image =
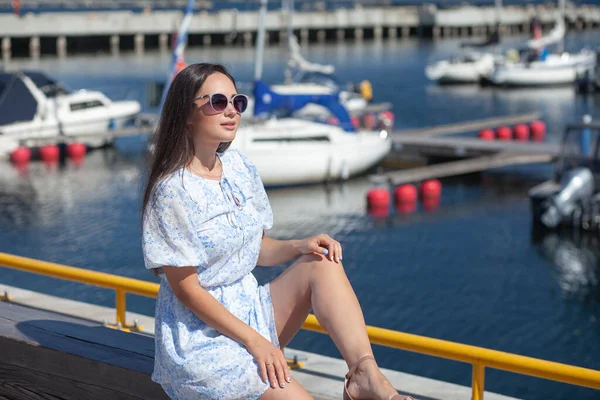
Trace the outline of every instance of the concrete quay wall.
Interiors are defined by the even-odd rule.
[[[61,12],[29,14],[19,17],[12,14],[0,14],[0,32],[2,59],[7,62],[11,57],[37,57],[41,54],[52,54],[61,56],[89,51],[108,51],[114,53],[121,51],[143,52],[148,49],[158,49],[168,51],[172,35],[184,15],[181,11],[155,11],[140,13],[129,11],[108,11],[104,12]],[[492,7],[463,7],[439,9],[434,6],[412,7],[366,7],[346,8],[329,11],[294,12],[292,20],[294,30],[302,42],[372,38],[396,38],[412,36],[436,37],[473,36],[484,35],[495,27],[498,12]],[[212,13],[201,12],[194,15],[189,32],[191,45],[253,45],[258,23],[258,11],[239,11],[232,9]],[[499,14],[500,30],[505,34],[515,34],[527,32],[531,16],[537,15],[546,27],[552,26],[558,14],[556,8],[544,6],[532,7],[513,7],[504,7]],[[583,6],[567,10],[565,17],[570,28],[583,29],[600,26],[600,7]],[[284,42],[288,16],[283,10],[268,11],[266,19],[267,41],[272,42]]]

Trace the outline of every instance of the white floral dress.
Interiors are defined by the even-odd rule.
[[[143,225],[143,247],[145,266],[149,269],[165,266],[197,266],[199,283],[237,317],[279,347],[268,284],[259,287],[252,271],[256,265],[261,245],[263,231],[272,227],[273,216],[265,190],[255,167],[237,150],[228,150],[219,154],[223,168],[221,181],[212,181],[193,174],[183,168],[159,182],[147,208]],[[156,304],[155,323],[155,361],[152,379],[161,385],[171,398],[180,400],[199,399],[257,399],[268,389],[268,385],[261,380],[257,363],[244,346],[213,329],[201,320],[178,300],[161,271],[160,275],[160,289]]]

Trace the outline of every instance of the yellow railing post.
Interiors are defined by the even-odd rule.
[[[473,363],[472,382],[472,400],[484,400],[484,393],[485,371],[485,366],[481,364],[477,363]]]
[[[126,321],[126,292],[122,289],[116,289],[116,322],[118,327],[120,323],[120,328],[127,328]]]

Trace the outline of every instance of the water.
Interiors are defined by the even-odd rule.
[[[297,238],[325,232],[343,242],[346,271],[363,306],[367,324],[542,358],[600,370],[600,329],[599,250],[597,237],[570,235],[541,235],[531,229],[527,189],[552,175],[552,167],[529,166],[507,168],[465,178],[444,179],[443,200],[436,210],[420,209],[410,215],[395,213],[384,219],[373,219],[364,214],[364,196],[371,184],[364,178],[337,185],[268,190],[276,221],[271,237]],[[25,175],[6,164],[0,164],[0,251],[153,281],[154,277],[143,268],[140,241],[139,198],[145,161],[143,138],[119,139],[115,149],[91,153],[81,167],[67,164],[53,171],[36,162]],[[372,82],[376,101],[392,101],[398,128],[408,128],[540,110],[549,127],[549,140],[557,141],[565,123],[578,121],[585,112],[600,118],[599,97],[577,95],[572,88],[508,91],[470,87],[438,87],[427,82],[422,71],[426,62],[454,53],[460,42],[448,39],[440,42],[405,41],[313,46],[304,51],[309,60],[335,64],[341,81],[358,81],[367,78]],[[145,81],[164,79],[169,57],[151,53],[144,56],[104,56],[20,62],[13,67],[44,68],[75,88],[101,89],[110,97],[143,99]],[[599,392],[489,369],[485,389],[525,399],[599,399]],[[375,351],[382,366],[469,386],[471,377],[469,365],[378,347]],[[113,307],[113,292],[2,269],[0,279],[5,284]],[[252,80],[253,49],[198,49],[188,52],[187,61],[223,62],[241,82]],[[302,331],[289,347],[335,356],[340,356],[327,336]],[[275,46],[266,51],[265,77],[269,82],[282,79],[284,51]],[[598,31],[567,35],[567,50],[597,41]],[[129,295],[128,309],[152,315],[155,301]],[[260,282],[274,278],[283,268],[256,269]]]

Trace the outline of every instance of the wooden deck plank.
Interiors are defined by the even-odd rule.
[[[154,338],[148,335],[126,333],[106,328],[97,323],[60,314],[15,304],[0,302],[0,346],[2,353],[0,360],[0,395],[10,398],[47,399],[168,399],[160,386],[151,381],[150,376],[154,364],[153,351]]]

